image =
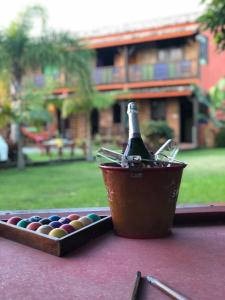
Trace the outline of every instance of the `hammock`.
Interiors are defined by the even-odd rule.
[[[21,131],[23,135],[31,140],[37,144],[40,144],[44,141],[46,141],[50,139],[54,134],[54,132],[52,130],[46,131],[37,132],[35,128],[25,127],[21,127]]]

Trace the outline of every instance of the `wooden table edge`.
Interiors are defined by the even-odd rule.
[[[14,215],[22,215],[27,216],[25,215],[50,214],[55,214],[59,213],[60,214],[75,213],[79,213],[83,215],[87,213],[92,212],[101,213],[106,215],[110,215],[110,211],[109,207],[89,207],[85,208],[67,208],[45,209],[23,210],[4,210],[0,211],[0,219],[7,218]],[[179,215],[191,214],[195,213],[196,214],[221,213],[225,213],[225,203],[217,204],[215,204],[211,203],[213,204],[201,205],[177,205],[175,215]]]

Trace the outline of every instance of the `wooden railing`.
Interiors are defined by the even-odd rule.
[[[99,67],[95,68],[92,73],[93,82],[97,85],[102,84],[107,84],[128,82],[151,81],[162,80],[166,80],[177,79],[198,77],[198,65],[197,60],[184,60],[177,62],[162,63],[150,64],[137,64],[129,65],[126,73],[125,67],[113,67],[115,66]]]
[[[108,66],[104,67],[99,67],[95,68],[92,72],[92,78],[94,83],[97,84],[105,84],[116,83],[125,82],[125,68],[123,67]]]
[[[135,64],[129,65],[126,70],[125,66],[120,67],[112,66],[98,67],[92,70],[92,77],[93,83],[97,85],[118,83],[135,82],[166,80],[189,78],[194,78],[198,77],[198,64],[197,60],[183,60],[178,62],[161,63],[151,64]],[[43,87],[49,82],[54,81],[59,86],[63,87],[69,84],[70,86],[76,86],[76,77],[70,78],[70,84],[68,82],[63,73],[60,72],[52,74],[35,74],[24,77],[24,84],[33,84],[38,87]]]

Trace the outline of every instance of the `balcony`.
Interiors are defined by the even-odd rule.
[[[153,81],[170,80],[177,79],[198,78],[198,64],[196,60],[183,60],[178,62],[161,63],[151,64],[137,64],[129,65],[126,71],[126,67],[105,66],[107,67],[98,67],[93,70],[92,76],[93,80],[96,85],[111,84],[117,83],[134,82]]]

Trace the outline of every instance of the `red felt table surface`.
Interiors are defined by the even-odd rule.
[[[69,299],[122,299],[130,299],[133,289],[136,271],[141,271],[143,276],[151,275],[164,282],[189,298],[198,300],[205,299],[225,299],[225,225],[220,225],[175,227],[171,236],[159,239],[137,240],[118,237],[112,232],[107,233],[63,257],[57,257],[9,240],[0,237],[0,299],[15,299],[19,300],[32,299],[64,300]],[[170,299],[166,295],[148,284],[143,284],[141,288],[141,299]]]

